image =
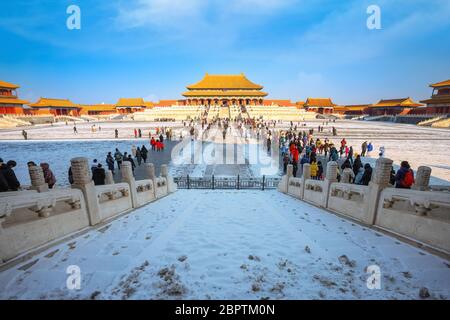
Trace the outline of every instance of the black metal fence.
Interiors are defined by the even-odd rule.
[[[269,177],[263,176],[260,178],[250,177],[252,178],[242,178],[238,175],[237,177],[215,177],[213,174],[210,178],[200,177],[191,177],[188,175],[185,177],[175,177],[174,180],[180,189],[253,189],[265,190],[266,189],[276,189],[282,178],[274,177]]]

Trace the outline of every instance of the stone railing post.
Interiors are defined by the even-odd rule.
[[[94,225],[98,224],[101,220],[99,205],[97,194],[94,183],[91,178],[91,174],[89,166],[88,159],[83,157],[80,157],[71,159],[71,165],[74,183],[72,184],[72,188],[81,190],[84,196],[89,217],[90,225]]]
[[[161,176],[163,177],[167,177],[168,175],[168,169],[167,165],[163,164],[162,166],[161,164]]]
[[[167,185],[167,189],[168,193],[172,193],[176,191],[177,189],[177,185],[174,181],[173,177],[170,175],[169,174],[167,165],[161,165],[161,176],[164,178],[166,178]]]
[[[148,179],[153,180],[154,184],[155,183],[155,179],[156,177],[154,165],[153,163],[145,163],[145,168],[148,178]]]
[[[429,185],[432,168],[425,166],[420,166],[417,171],[417,172],[414,185],[413,184],[412,189],[422,191],[428,191],[429,189]]]
[[[115,183],[114,180],[113,175],[111,170],[106,169],[105,172],[105,183],[106,185],[110,185]]]
[[[288,191],[289,180],[292,176],[293,178],[293,166],[292,164],[288,164],[287,169],[287,171],[286,175],[284,175],[279,183],[278,187],[278,191],[283,193],[287,193]]]
[[[156,191],[157,183],[156,179],[155,168],[153,163],[145,163],[145,170],[147,174],[147,178],[151,180],[152,180],[154,197],[156,200]]]
[[[362,220],[366,223],[372,225],[375,223],[379,200],[381,193],[383,189],[389,187],[390,183],[390,175],[392,167],[393,161],[389,158],[379,157],[376,162],[375,168],[372,175],[371,180],[369,183],[369,190],[367,196],[364,197],[364,205],[366,214]]]
[[[135,179],[133,175],[132,166],[131,162],[127,161],[123,161],[125,162],[122,162],[121,172],[122,176],[122,181],[128,183],[128,184],[130,188],[130,194],[133,208],[137,208],[138,207],[137,194],[137,190],[136,183]]]
[[[308,163],[304,163],[306,164],[303,164],[302,174],[301,181],[301,188],[299,196],[301,200],[302,199],[304,198],[304,193],[306,182],[309,179],[311,179],[311,173],[310,164]]]
[[[322,205],[325,209],[328,205],[328,202],[330,194],[330,190],[331,184],[337,182],[338,163],[334,161],[330,161],[327,163],[326,172],[326,176],[323,183],[323,198]]]
[[[48,185],[45,181],[45,180],[42,168],[38,166],[32,166],[30,167],[29,168],[29,172],[31,183],[31,188],[32,190],[36,190],[38,192],[45,192],[49,190]]]
[[[350,172],[344,169],[342,172],[340,182],[342,183],[351,184],[353,181],[350,180],[351,176]]]

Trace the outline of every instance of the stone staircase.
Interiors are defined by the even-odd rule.
[[[450,118],[446,118],[435,122],[431,124],[431,127],[438,128],[450,128]]]

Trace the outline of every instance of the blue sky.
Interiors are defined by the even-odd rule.
[[[246,73],[249,79],[264,86],[270,98],[288,98],[294,100],[303,100],[308,96],[331,97],[339,104],[372,103],[382,98],[411,97],[417,100],[427,98],[431,93],[428,84],[450,78],[450,1],[446,0],[170,0],[77,1],[53,0],[1,0],[0,35],[2,42],[0,53],[0,80],[21,84],[20,97],[34,101],[40,97],[68,98],[78,103],[115,103],[119,97],[142,97],[147,100],[179,99],[186,86],[199,80],[206,73]],[[381,9],[382,30],[369,30],[366,26],[367,6],[377,4]],[[66,28],[67,8],[72,3],[81,8],[81,30],[70,30]]]

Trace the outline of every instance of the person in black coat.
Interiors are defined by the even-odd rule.
[[[7,182],[8,188],[11,191],[17,191],[20,187],[20,183],[17,178],[13,169],[17,164],[15,161],[11,160],[6,163],[7,164],[2,164],[1,170],[4,178]]]
[[[141,155],[144,163],[146,163],[146,162],[148,155],[148,150],[145,146],[144,144],[141,149]]]
[[[370,164],[366,163],[364,166],[364,173],[362,178],[361,179],[361,185],[369,185],[370,179],[371,181],[372,171],[372,166],[371,168]]]
[[[105,171],[101,164],[98,164],[97,168],[94,169],[93,172],[92,178],[94,182],[95,185],[104,185],[105,183]]]
[[[127,159],[126,157],[126,161],[127,161],[131,162],[132,168],[133,173],[134,171],[134,170],[136,167],[136,165],[131,155],[128,155]]]
[[[9,187],[8,188],[8,183],[6,179],[3,174],[3,170],[0,169],[0,192],[4,192],[8,191]]]
[[[68,172],[68,179],[70,184],[72,185],[74,182],[72,170],[72,168],[70,165]]]
[[[353,171],[356,177],[357,173],[358,175],[359,170],[362,166],[361,156],[359,154],[354,161],[353,164]]]

